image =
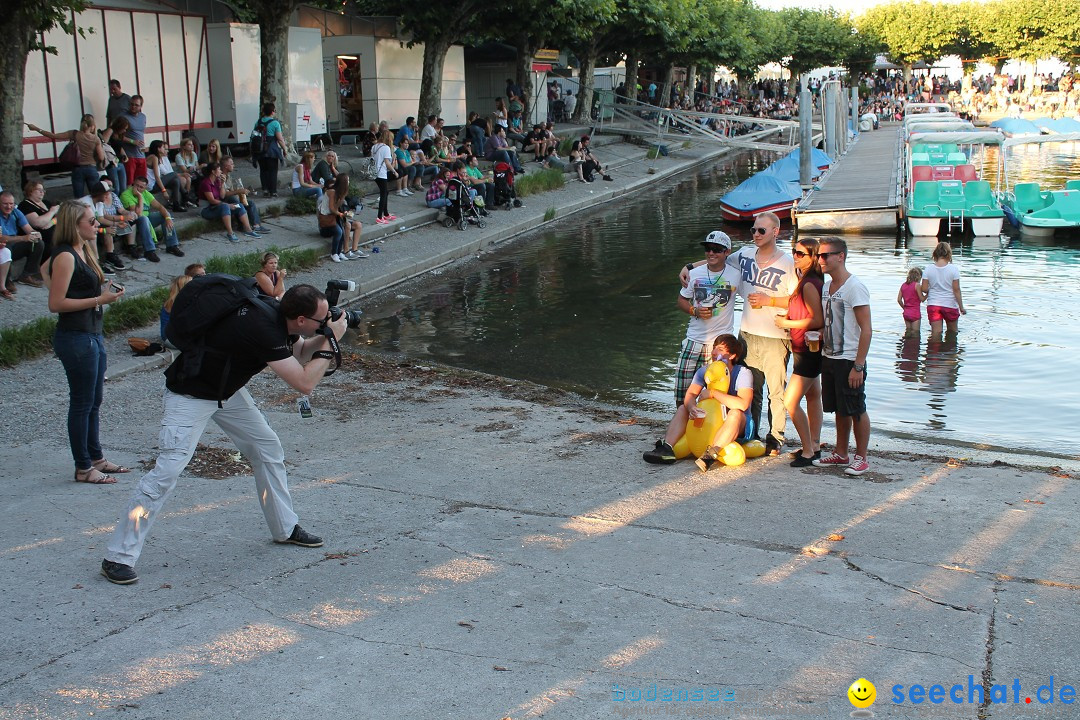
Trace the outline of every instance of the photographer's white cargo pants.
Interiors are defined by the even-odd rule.
[[[198,399],[165,391],[164,412],[159,442],[160,452],[154,468],[139,481],[124,515],[118,523],[107,547],[106,559],[131,566],[135,564],[154,521],[183,471],[191,459],[208,421],[212,419],[227,434],[252,465],[260,504],[274,540],[283,541],[289,537],[298,519],[292,508],[284,461],[284,452],[279,439],[255,405],[246,388],[241,388],[219,408],[216,401]]]

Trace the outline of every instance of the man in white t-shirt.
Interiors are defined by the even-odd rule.
[[[747,346],[746,365],[751,368],[754,378],[754,395],[751,413],[755,428],[759,427],[764,384],[768,384],[769,412],[769,431],[765,439],[766,454],[776,456],[783,450],[786,419],[784,397],[787,363],[791,352],[788,332],[775,324],[775,316],[787,307],[786,301],[798,283],[793,257],[776,246],[781,223],[775,214],[766,211],[756,217],[752,229],[754,246],[747,246],[730,255],[727,262],[740,271],[738,293],[744,298],[740,334]]]
[[[822,343],[822,402],[824,412],[835,412],[836,440],[834,453],[813,461],[817,467],[846,467],[845,472],[851,475],[861,475],[868,470],[867,451],[870,433],[870,423],[865,404],[866,362],[872,334],[869,290],[865,285],[846,269],[847,244],[839,238],[829,237],[821,241],[818,257],[819,266],[830,279],[821,289],[824,320]],[[856,447],[854,458],[848,459],[849,436],[853,429]]]
[[[727,265],[727,259],[731,250],[731,238],[723,231],[712,231],[702,242],[706,252],[706,261],[701,265],[688,264],[689,276],[687,285],[681,289],[677,301],[679,309],[691,316],[677,364],[675,395],[676,408],[682,404],[686,392],[698,368],[702,366],[708,357],[714,340],[721,334],[732,334],[734,330],[735,289],[739,280],[738,270]]]

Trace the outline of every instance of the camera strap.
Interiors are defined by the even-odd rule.
[[[339,344],[332,332],[324,335],[331,346],[331,350],[323,350],[315,351],[312,355],[312,359],[317,358],[333,360],[335,364],[324,372],[324,377],[332,375],[341,366],[342,358]]]

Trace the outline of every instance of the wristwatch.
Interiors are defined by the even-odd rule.
[[[858,372],[863,373],[865,372],[866,368],[865,363],[864,365],[854,364],[853,369]]]

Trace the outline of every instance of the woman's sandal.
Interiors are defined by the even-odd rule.
[[[75,482],[93,484],[112,484],[117,482],[116,478],[105,474],[93,467],[85,470],[76,470],[74,475]]]
[[[103,458],[97,461],[92,461],[92,467],[102,473],[109,474],[115,473],[118,474],[122,474],[131,472],[131,469],[115,464]]]

